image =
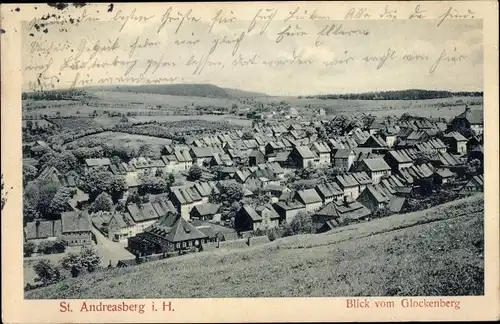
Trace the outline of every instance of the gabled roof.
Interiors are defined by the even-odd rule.
[[[373,182],[366,172],[353,172],[355,173],[350,173],[359,184],[364,185],[370,184]]]
[[[55,182],[60,182],[60,177],[61,173],[53,166],[48,166],[44,168],[40,174],[37,179],[40,180],[45,180]]]
[[[375,198],[378,203],[380,203],[387,202],[390,198],[391,197],[378,186],[369,186],[364,190],[367,190],[371,195],[371,196]]]
[[[106,166],[111,164],[109,158],[97,158],[95,159],[85,159],[85,162],[87,166],[91,167],[102,166]]]
[[[407,198],[394,196],[394,197],[391,198],[388,205],[388,209],[393,212],[399,212],[401,211]]]
[[[467,139],[461,134],[458,132],[454,131],[449,133],[448,133],[444,135],[444,137],[449,138],[453,138],[457,141],[467,141]]]
[[[212,215],[218,213],[221,207],[221,205],[220,204],[204,203],[206,204],[197,205],[192,208],[195,210],[202,216]]]
[[[330,153],[331,151],[331,149],[325,143],[321,142],[314,142],[312,146],[312,149],[317,151],[319,153]]]
[[[358,186],[359,184],[351,174],[347,174],[343,175],[339,175],[335,178],[337,182],[342,188]]]
[[[335,152],[334,158],[340,159],[343,158],[347,159],[349,156],[349,155],[353,154],[353,153],[352,149],[337,149],[336,154]]]
[[[298,153],[301,157],[303,159],[317,158],[316,157],[316,155],[306,146],[298,146],[294,148]]]
[[[274,204],[274,205],[279,207],[283,209],[288,211],[289,210],[303,209],[305,208],[304,204],[303,204],[296,200],[292,200],[290,201],[280,201]],[[289,196],[293,193],[288,192],[286,193],[283,194]]]
[[[303,190],[297,191],[297,194],[301,201],[305,204],[311,204],[315,203],[322,202],[322,200],[315,189],[305,189],[307,190]]]
[[[374,158],[370,159],[364,159],[362,162],[369,170],[373,172],[390,170],[391,169],[389,166],[383,159],[379,158]]]
[[[130,215],[136,223],[147,221],[157,219],[159,216],[153,207],[151,203],[145,203],[141,205],[133,204],[131,204],[127,205],[127,211],[128,211]]]
[[[207,147],[192,147],[191,150],[193,156],[197,158],[205,158],[213,156],[213,153],[211,149]]]
[[[322,196],[326,198],[342,195],[343,193],[342,189],[338,186],[338,184],[334,182],[330,182],[330,183],[321,184],[316,186],[316,189],[318,193]]]
[[[259,221],[262,219],[260,215],[258,214],[254,208],[249,205],[245,205],[241,208],[243,212],[245,212],[255,223],[255,221]]]
[[[170,242],[174,243],[179,242],[204,238],[208,237],[198,229],[181,217],[178,217],[177,220],[172,227],[169,232],[165,239]]]
[[[71,232],[89,232],[91,229],[91,221],[89,216],[86,211],[81,212],[79,211],[71,211],[69,212],[63,212],[61,215],[62,229],[62,233]]]
[[[411,158],[403,151],[389,151],[387,154],[394,158],[398,163],[408,163],[413,162]]]
[[[170,212],[171,213],[177,213],[177,211],[170,200],[159,199],[151,203],[153,207],[156,212],[160,217]]]
[[[477,124],[482,125],[483,123],[483,112],[479,110],[475,110],[473,111],[469,109],[471,108],[466,108],[466,109],[463,113],[459,114],[456,118],[463,118],[468,120],[470,124]]]

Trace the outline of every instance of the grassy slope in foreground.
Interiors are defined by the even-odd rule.
[[[266,245],[237,251],[204,252],[128,268],[110,270],[75,279],[68,279],[52,286],[28,292],[26,298],[34,299],[69,298],[116,298],[209,297],[339,296],[428,295],[480,295],[484,293],[483,234],[483,195],[481,194],[422,211],[390,217],[340,228],[330,234],[298,236],[282,239]]]

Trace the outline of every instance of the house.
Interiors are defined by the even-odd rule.
[[[37,178],[37,180],[42,181],[53,182],[59,184],[60,184],[60,179],[61,173],[53,166],[46,166],[40,173]]]
[[[62,236],[61,220],[35,220],[27,223],[24,229],[24,237],[26,241],[36,241],[48,239],[50,240],[54,240],[57,238]]]
[[[408,199],[404,197],[396,196],[392,196],[387,206],[388,210],[393,213],[401,213],[405,211],[405,210],[408,206]]]
[[[317,192],[321,198],[323,204],[327,204],[334,200],[342,200],[344,195],[343,191],[339,186],[338,184],[334,182],[330,182],[330,183],[321,184],[316,186],[315,188]]]
[[[296,200],[305,206],[305,211],[308,212],[314,211],[318,209],[322,206],[323,202],[322,198],[319,196],[318,192],[314,189],[307,189],[305,190],[301,190],[297,191],[294,197],[295,201]]]
[[[397,135],[400,129],[395,127],[387,127],[380,131],[379,133],[380,137],[384,140],[388,147],[391,148],[395,145],[397,139]]]
[[[484,179],[483,175],[477,175],[473,177],[461,188],[460,193],[465,194],[463,193],[475,192],[479,192],[484,190]]]
[[[272,205],[273,207],[280,217],[280,223],[290,223],[293,218],[300,212],[306,212],[305,205],[297,201],[291,199],[286,201],[280,201]]]
[[[62,238],[65,239],[69,246],[74,246],[91,244],[91,221],[87,211],[71,211],[69,212],[63,212],[61,215],[61,226]]]
[[[312,152],[313,152],[319,157],[319,161],[318,164],[321,165],[330,165],[331,161],[331,150],[327,144],[322,142],[314,142],[311,147]]]
[[[326,232],[340,225],[356,221],[365,220],[371,216],[371,211],[360,203],[345,196],[344,200],[331,202],[319,211],[312,215],[313,223],[316,228],[318,233]]]
[[[359,144],[359,147],[370,148],[371,148],[377,151],[384,151],[388,149],[388,146],[386,142],[380,137],[372,135],[370,135],[365,141]]]
[[[374,120],[373,121],[368,128],[370,135],[374,135],[378,133],[383,127],[378,121]]]
[[[364,189],[368,186],[373,184],[373,180],[368,175],[366,172],[355,172],[350,174],[352,175],[352,176],[356,181],[359,185],[359,193],[362,193]]]
[[[174,173],[179,172],[186,171],[190,169],[193,163],[192,157],[187,149],[174,149],[170,155],[165,155],[161,156],[161,159],[165,165],[165,171],[169,173]]]
[[[255,166],[266,162],[264,154],[258,150],[253,150],[249,155],[248,159],[250,167],[251,166]]]
[[[445,169],[438,169],[434,172],[433,177],[434,183],[437,185],[441,185],[446,184],[452,182],[456,175],[456,174],[447,169],[443,168]]]
[[[192,248],[200,249],[203,244],[207,243],[208,239],[207,235],[202,232],[183,218],[178,215],[170,214],[166,215],[149,227],[142,233],[140,233],[128,239],[128,249],[137,256],[165,253],[170,253],[176,251],[181,251]]]
[[[136,232],[140,232],[155,222],[159,217],[158,213],[157,213],[152,204],[149,201],[148,203],[138,204],[128,204],[126,208],[127,211],[134,222],[136,227]]]
[[[359,202],[369,209],[372,213],[379,209],[384,208],[387,206],[391,198],[391,197],[388,193],[378,186],[372,186],[367,187],[360,195],[357,199],[358,203]]]
[[[444,135],[444,139],[445,143],[449,145],[450,151],[452,153],[460,155],[463,155],[467,153],[467,139],[462,135],[458,132],[451,132]]]
[[[355,200],[359,195],[359,184],[352,175],[348,174],[344,174],[346,175],[340,175],[336,176],[335,180],[339,186],[343,191],[343,196],[345,197],[349,197],[353,200]]]
[[[180,188],[172,190],[171,195],[171,199],[172,203],[176,208],[178,212],[181,216],[187,220],[191,219],[190,218],[190,212],[193,207],[204,203],[203,199],[195,188]]]
[[[407,168],[413,165],[413,161],[405,152],[401,150],[396,151],[390,150],[392,151],[389,151],[385,154],[384,159],[391,168],[393,172],[395,172],[404,168]]]
[[[218,194],[219,192],[215,182],[213,181],[202,181],[194,183],[194,187],[197,191],[203,202],[204,203],[208,203],[210,195],[213,193]]]
[[[356,157],[356,155],[352,149],[337,149],[333,156],[333,163],[334,167],[342,171],[348,171],[351,167],[353,164]]]
[[[107,170],[111,164],[111,161],[107,158],[93,158],[89,159],[85,159],[85,171],[87,172],[92,170],[101,169]]]
[[[236,213],[235,218],[234,228],[239,232],[249,231],[264,230],[277,227],[279,224],[280,216],[274,209],[274,208],[268,205],[254,208],[248,205],[245,205]]]
[[[203,204],[197,205],[192,208],[190,212],[190,219],[209,220],[211,220],[220,221],[221,217],[220,211],[221,207],[221,205],[219,204],[205,203]]]
[[[203,166],[206,162],[207,164],[213,156],[213,154],[212,150],[208,147],[192,147],[189,151],[194,163],[195,163],[199,166]]]
[[[364,159],[360,164],[360,169],[368,174],[372,179],[374,184],[379,183],[381,178],[391,176],[391,167],[381,158],[372,158],[370,159]]]
[[[474,131],[478,135],[482,134],[484,130],[483,127],[483,113],[482,109],[473,111],[466,105],[464,112],[460,114],[453,119],[451,123],[451,130],[458,131],[462,129],[470,129]]]
[[[288,156],[287,164],[293,168],[305,168],[310,167],[315,165],[317,157],[307,146],[295,146],[292,150]]]
[[[116,211],[111,213],[100,211],[102,212],[95,213],[91,215],[93,225],[101,232],[113,241],[118,242],[126,239],[137,234],[138,228],[129,213],[124,213]]]

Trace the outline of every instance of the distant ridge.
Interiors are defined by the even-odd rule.
[[[329,99],[365,100],[410,100],[433,99],[439,98],[462,97],[482,97],[484,92],[455,92],[439,90],[408,89],[406,90],[383,91],[362,93],[340,94],[333,94],[321,95],[305,96],[306,98]]]
[[[252,92],[236,89],[224,88],[210,84],[166,84],[164,85],[144,85],[130,86],[126,85],[108,86],[92,86],[80,88],[83,90],[90,90],[97,91],[101,90],[108,91],[126,92],[145,93],[178,96],[205,97],[212,98],[229,98],[234,99],[248,97],[264,97],[268,95],[262,93]]]

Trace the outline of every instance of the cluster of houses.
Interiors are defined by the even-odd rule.
[[[163,148],[159,160],[141,157],[114,165],[109,158],[85,159],[85,170],[104,169],[124,178],[131,192],[141,185],[140,174],[154,174],[158,171],[186,176],[194,164],[203,170],[200,180],[171,187],[168,193],[152,197],[149,202],[128,204],[126,210],[88,214],[84,210],[88,196],[80,190],[74,199],[72,215],[89,218],[94,226],[114,241],[127,240],[130,251],[141,255],[195,247],[219,239],[220,228],[228,225],[221,211],[221,205],[209,201],[210,195],[217,195],[221,184],[238,183],[243,189],[244,197],[251,198],[258,193],[267,195],[269,202],[261,206],[243,204],[234,216],[233,231],[240,232],[266,230],[291,221],[299,213],[310,215],[318,232],[327,231],[349,220],[358,221],[368,219],[380,209],[387,209],[394,213],[404,212],[412,190],[427,180],[440,185],[452,182],[461,168],[472,159],[483,160],[482,133],[482,120],[468,108],[449,125],[420,118],[389,123],[375,121],[365,128],[348,127],[342,135],[329,135],[328,139],[320,138],[315,130],[327,121],[314,122],[299,120],[269,126],[257,125],[252,128],[252,138],[248,138],[248,132],[236,131],[188,139],[183,143],[167,145]],[[334,168],[340,173],[329,181],[318,181],[303,189],[293,189],[287,181],[288,175],[305,168]],[[63,223],[29,225],[28,239],[39,237],[40,228],[52,228],[51,234],[74,235]],[[52,178],[65,186],[74,186],[74,181],[53,168],[42,171],[43,177]],[[478,174],[460,188],[464,191],[483,190],[483,176]],[[478,136],[466,138],[452,127],[473,127]],[[86,224],[82,229],[83,233],[89,228]]]

